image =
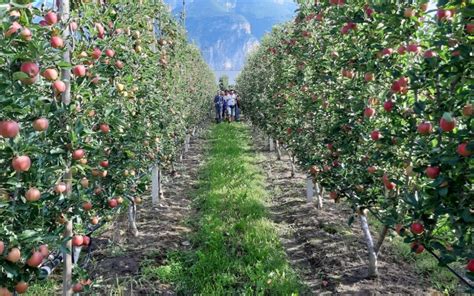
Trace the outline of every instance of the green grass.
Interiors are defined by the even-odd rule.
[[[215,125],[209,133],[210,143],[206,163],[201,172],[199,189],[194,204],[197,213],[191,222],[195,230],[192,240],[193,250],[179,254],[173,253],[168,260],[169,265],[158,267],[148,266],[144,271],[147,277],[157,277],[166,282],[173,282],[181,294],[220,295],[295,295],[305,291],[297,275],[289,265],[279,240],[275,225],[268,219],[265,204],[269,194],[265,191],[263,174],[255,164],[257,156],[251,149],[249,132],[245,125],[234,123]]]

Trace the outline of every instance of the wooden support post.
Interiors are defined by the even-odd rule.
[[[136,224],[136,206],[135,202],[131,202],[129,206],[128,212],[129,224],[129,230],[130,234],[134,237],[137,237],[138,235],[138,230]]]
[[[323,207],[323,190],[319,183],[316,183],[315,186],[315,190],[317,201],[317,207],[318,209],[322,209]]]
[[[309,175],[307,176],[306,189],[306,194],[307,200],[308,202],[312,202],[314,197],[314,185],[313,180],[311,175]]]
[[[281,155],[282,157],[281,152],[280,143],[277,139],[276,143],[277,159],[277,160],[281,160]]]
[[[153,207],[157,207],[159,202],[160,186],[159,181],[160,183],[160,175],[159,177],[160,170],[158,166],[154,166],[152,169],[152,205]]]
[[[273,138],[271,137],[269,137],[269,151],[271,152],[275,151],[274,142]]]
[[[360,215],[360,220],[361,226],[364,236],[365,241],[367,246],[369,260],[368,269],[368,277],[374,278],[373,277],[378,277],[378,269],[377,254],[370,231],[367,219],[367,217],[364,213]]]

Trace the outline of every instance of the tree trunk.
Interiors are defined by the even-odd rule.
[[[370,231],[367,219],[367,217],[365,214],[361,213],[360,218],[361,227],[364,234],[365,241],[367,246],[369,260],[368,271],[368,276],[369,278],[373,278],[378,276],[377,255],[377,254]]]
[[[63,258],[64,264],[63,273],[63,287],[62,296],[68,296],[72,295],[72,241],[68,240],[65,245],[65,249],[71,252],[63,251]],[[62,103],[67,106],[71,103],[71,84],[70,86],[71,74],[70,69],[61,69],[61,80],[66,84],[66,89],[61,96]],[[69,0],[61,0],[59,3],[59,14],[62,22],[68,23],[70,14],[70,4]],[[71,44],[67,41],[70,34],[70,30],[69,26],[63,31],[63,39],[66,40],[66,49],[63,55],[63,61],[70,64]],[[67,167],[65,177],[68,190],[66,191],[69,196],[72,186],[72,174],[69,167]],[[64,238],[69,238],[73,236],[73,224],[71,220],[69,220],[66,225],[64,234]]]
[[[269,151],[272,152],[275,150],[274,143],[274,141],[272,137],[269,137]]]
[[[72,296],[72,257],[70,251],[69,254],[66,250],[72,250],[72,240],[68,240],[65,245],[65,250],[63,253],[63,260],[64,264],[63,271],[63,289],[62,296]],[[72,221],[67,221],[66,228],[64,234],[64,238],[72,237],[73,233],[73,225]]]

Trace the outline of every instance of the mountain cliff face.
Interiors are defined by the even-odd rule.
[[[199,46],[206,60],[215,71],[218,77],[224,74],[228,75],[231,82],[235,79],[245,62],[246,55],[257,45],[264,34],[270,31],[273,25],[291,19],[296,8],[296,4],[291,0],[186,0],[185,10],[186,14],[186,27],[189,34],[189,38]],[[174,14],[178,16],[183,12],[182,0],[164,0],[170,6]]]

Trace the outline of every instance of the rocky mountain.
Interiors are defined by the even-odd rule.
[[[231,82],[235,79],[244,64],[246,56],[251,49],[257,45],[264,34],[270,31],[273,25],[289,20],[293,17],[297,5],[291,0],[185,0],[186,26],[190,39],[198,45],[207,61],[215,71],[217,77],[225,74],[229,76]],[[170,6],[174,14],[179,17],[183,10],[183,0],[164,0]]]

